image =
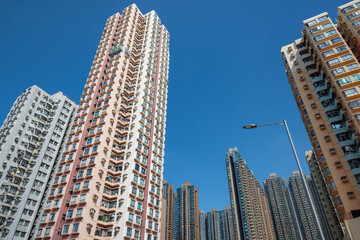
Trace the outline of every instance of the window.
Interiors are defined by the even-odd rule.
[[[326,50],[323,54],[322,52],[323,57],[326,57],[335,53],[336,52],[332,49],[327,51]]]
[[[339,67],[341,68],[338,68],[332,71],[332,73],[334,76],[345,72],[345,69],[343,67]]]
[[[76,213],[76,217],[80,217],[82,214],[83,208],[78,208]]]
[[[354,63],[346,66],[349,71],[359,68],[358,64],[356,63]]]
[[[136,216],[136,222],[137,224],[141,224],[141,217],[140,216]]]
[[[341,38],[340,37],[336,37],[338,38],[331,39],[332,44],[335,44],[341,41]]]
[[[73,214],[73,211],[75,211],[71,209],[69,210],[68,210],[66,218],[72,218]]]
[[[336,30],[331,30],[325,33],[327,34],[325,35],[330,36],[336,34]]]
[[[327,24],[323,24],[322,27],[324,29],[331,27],[333,25],[330,23],[325,23]]]
[[[127,236],[131,237],[132,233],[132,228],[128,227],[127,230]]]
[[[352,88],[350,89],[346,90],[342,93],[347,97],[352,96],[358,94],[357,90],[354,88]]]
[[[306,24],[309,26],[311,26],[317,23],[317,21],[315,20],[313,20],[309,22]]]
[[[360,100],[357,100],[349,103],[349,107],[352,109],[360,107]]]
[[[84,189],[88,188],[89,184],[89,181],[85,181],[83,186],[83,190]]]
[[[54,221],[55,215],[55,213],[50,213],[49,221]]]
[[[74,187],[74,190],[79,190],[80,188],[80,183],[76,183]]]
[[[80,195],[79,203],[80,201],[80,203],[85,202],[86,194],[82,194],[83,195]]]
[[[65,234],[67,234],[69,230],[69,225],[64,225],[62,233]]]
[[[38,229],[36,236],[41,236],[42,232],[43,229]]]
[[[131,222],[133,222],[134,216],[134,214],[130,213],[129,212],[129,216],[128,220]]]
[[[346,61],[352,59],[353,58],[351,54],[349,54],[341,56],[342,61]]]
[[[135,206],[135,201],[132,199],[131,198],[130,205],[130,206],[134,208]]]
[[[45,236],[49,236],[51,228],[46,228],[44,235]]]
[[[314,40],[317,41],[323,38],[325,38],[325,33],[324,35],[323,33],[319,35],[314,37]]]
[[[339,82],[337,82],[339,86],[345,85],[346,84],[351,83],[351,81],[349,77],[344,77],[346,78],[343,78],[339,80],[337,81]]]
[[[40,222],[45,222],[46,220],[47,214],[43,214],[45,215],[42,215]]]
[[[338,58],[334,58],[336,59],[332,59],[328,61],[327,60],[327,65],[330,66],[334,65],[341,62],[340,61]]]
[[[74,233],[78,232],[79,224],[80,223],[75,223],[74,225],[73,223],[72,233]]]
[[[345,45],[335,48],[337,51],[337,52],[341,52],[346,50],[347,49]]]
[[[321,49],[325,47],[330,45],[328,41],[324,42],[318,45],[318,48]]]
[[[55,199],[57,200],[54,200],[53,208],[57,207],[59,203],[59,199]]]
[[[352,77],[354,80],[355,81],[359,81],[360,79],[360,74],[355,74],[357,75],[353,75]]]
[[[51,204],[51,201],[48,201],[46,204],[45,209],[46,209],[50,208]]]

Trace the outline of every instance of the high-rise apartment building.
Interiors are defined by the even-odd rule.
[[[232,212],[230,207],[226,207],[225,210],[216,211],[218,210],[216,209],[212,209],[212,211],[206,214],[206,238],[204,239],[211,240],[231,240],[235,239],[233,223],[233,219]]]
[[[168,183],[167,181],[163,180],[163,195],[164,207],[161,212],[162,216],[162,218],[161,216],[162,221],[161,223],[164,229],[164,236],[160,236],[162,240],[173,240],[173,230],[174,224],[173,226],[174,216],[174,186]]]
[[[290,176],[288,181],[290,193],[292,198],[300,230],[303,239],[309,239],[307,240],[316,239],[321,239],[320,232],[316,222],[315,214],[312,210],[310,200],[308,196],[299,171],[294,171],[292,176]],[[312,186],[311,179],[307,174],[306,179],[310,192],[312,198],[315,205],[316,213],[320,220],[320,222],[325,239],[331,239],[327,233],[327,228],[324,223],[323,219],[319,210],[319,204],[317,200],[314,195],[314,189]]]
[[[230,149],[226,156],[226,163],[229,189],[232,215],[233,215],[234,234],[236,240],[245,239],[275,239],[275,237],[271,215],[267,198],[264,191],[261,187],[258,181],[246,164],[245,160],[241,157],[237,149]]]
[[[140,239],[155,240],[159,239],[160,214],[161,210],[163,167],[169,60],[169,34],[154,10],[143,15],[134,4],[108,18],[88,77],[80,100],[80,104],[64,150],[63,157],[57,170],[36,235],[36,239],[97,239],[101,238],[112,239]],[[61,236],[57,235],[61,230]]]
[[[275,173],[271,173],[269,178],[264,181],[264,186],[266,194],[268,198],[275,231],[276,239],[281,240],[285,240],[300,239],[300,235],[298,227],[296,222],[295,215],[292,205],[290,197],[285,179],[277,176]]]
[[[194,186],[187,182],[183,184],[184,185],[176,190],[174,204],[174,217],[173,240],[199,240],[200,236],[199,231],[199,221],[198,198],[198,189]]]
[[[354,218],[360,217],[360,156],[359,149],[360,143],[359,139],[360,133],[360,117],[359,113],[360,107],[360,67],[357,59],[360,53],[359,49],[360,45],[358,27],[359,21],[357,17],[360,10],[360,1],[353,1],[338,8],[338,23],[334,24],[326,12],[303,21],[302,38],[298,39],[281,49],[287,76],[303,121],[313,147],[316,158],[340,222]]]
[[[330,196],[322,176],[322,171],[321,173],[320,167],[313,151],[306,151],[305,155],[311,173],[311,177],[313,180],[314,186],[316,189],[317,197],[321,206],[321,210],[320,214],[324,215],[323,221],[327,221],[325,223],[329,230],[329,234],[331,234],[331,239],[338,240],[343,239],[343,232],[341,226],[339,222],[334,208],[331,201]]]
[[[15,101],[0,130],[0,163],[1,167],[0,176],[0,239],[32,239],[32,229],[38,220],[38,211],[43,207],[45,195],[49,192],[48,183],[52,177],[64,144],[66,135],[77,105],[60,92],[50,95],[36,86],[32,86],[24,91]]]
[[[199,239],[202,240],[207,240],[206,227],[206,213],[204,211],[200,210],[199,213]]]

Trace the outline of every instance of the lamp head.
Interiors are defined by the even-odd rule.
[[[243,126],[244,129],[252,129],[258,127],[258,125],[254,124],[251,124]]]

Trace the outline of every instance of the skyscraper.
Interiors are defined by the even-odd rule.
[[[176,190],[174,205],[175,205],[174,219],[173,240],[200,240],[199,227],[199,221],[198,198],[198,189],[194,186],[187,182],[181,187]]]
[[[199,239],[202,240],[209,240],[207,239],[206,228],[206,213],[204,211],[200,210],[199,213]]]
[[[218,211],[215,208],[210,212],[205,215],[206,217],[206,239],[209,240],[231,240],[235,239],[233,221],[231,209],[230,207],[226,207],[225,210],[222,210]]]
[[[330,198],[327,188],[323,179],[321,171],[317,160],[313,151],[307,151],[305,154],[309,167],[313,181],[321,206],[322,210],[320,214],[325,216],[326,219],[321,218],[322,221],[326,221],[325,223],[329,229],[332,239],[339,240],[343,238],[343,233],[335,211]]]
[[[56,172],[57,179],[66,179],[66,182],[54,181],[36,235],[36,239],[52,238],[57,239],[92,239],[104,237],[122,239],[159,239],[159,232],[164,149],[169,59],[169,34],[154,11],[143,15],[134,4],[108,18],[88,77],[86,81],[78,110],[63,154],[63,158]],[[61,228],[61,237],[57,234]]]
[[[281,51],[286,70],[287,76],[316,157],[323,175],[323,179],[328,187],[332,202],[335,207],[340,223],[360,216],[360,155],[359,151],[360,117],[358,113],[360,105],[360,91],[359,87],[360,71],[358,59],[360,52],[358,48],[360,41],[358,26],[359,21],[356,17],[360,10],[360,1],[353,1],[338,8],[338,23],[334,24],[326,12],[303,21],[302,38],[296,40],[292,43],[283,47]]]
[[[300,239],[300,235],[290,197],[285,179],[278,177],[273,172],[268,179],[264,182],[264,186],[266,194],[268,198],[275,230],[276,239],[281,240],[285,240]]]
[[[306,192],[306,190],[301,178],[299,171],[294,171],[292,176],[288,180],[290,193],[292,198],[298,222],[303,239],[309,239],[307,240],[316,239],[321,239],[319,230],[316,221],[314,213],[311,207],[309,198]],[[319,207],[314,196],[313,188],[311,188],[311,184],[311,179],[307,178],[310,176],[306,176],[306,179],[310,192],[312,198],[316,209]],[[326,233],[326,226],[322,225],[325,239],[329,239],[329,237]],[[317,211],[319,218],[321,217]]]
[[[167,181],[163,180],[163,199],[165,202],[164,207],[166,207],[162,209],[162,225],[165,229],[164,230],[165,236],[160,237],[164,240],[171,240],[173,239],[173,235],[174,207],[174,186],[168,183]]]
[[[68,126],[71,122],[77,105],[60,92],[50,95],[36,86],[32,86],[24,91],[15,101],[0,130],[0,164],[2,168],[0,172],[0,239],[32,239],[34,223],[38,222],[37,212],[42,208],[45,195],[49,192],[48,183],[51,179],[60,156],[68,130]]]
[[[230,149],[226,156],[226,163],[230,198],[231,208],[233,219],[234,231],[235,239],[239,240],[242,239],[275,239],[275,237],[271,215],[268,202],[264,191],[261,187],[258,181],[246,164],[245,160],[241,157],[237,149]]]

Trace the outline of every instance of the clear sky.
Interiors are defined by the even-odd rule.
[[[244,131],[241,126],[250,123],[259,124],[287,120],[304,170],[309,173],[304,154],[311,146],[287,81],[280,52],[281,47],[301,37],[302,20],[327,11],[333,20],[337,15],[337,7],[349,1],[317,0],[290,1],[286,0],[266,1],[224,1],[202,0],[189,1],[177,0],[134,1],[143,13],[155,10],[170,33],[170,66],[165,158],[165,179],[178,187],[184,182],[190,182],[199,188],[199,208],[208,211],[212,208],[222,209],[229,204],[229,199],[225,163],[225,155],[229,147],[237,147],[258,179],[262,182],[273,172],[287,178],[297,169],[284,128],[280,125]],[[25,89],[35,84],[49,93],[61,91],[78,103],[107,18],[134,2],[125,0],[20,1],[2,0],[0,4],[0,67],[2,90],[0,97],[0,122],[4,119],[17,96]]]

